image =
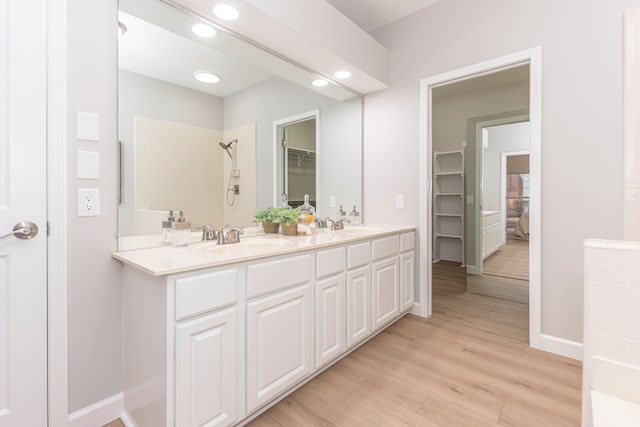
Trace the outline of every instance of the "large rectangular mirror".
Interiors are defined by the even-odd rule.
[[[195,232],[203,224],[254,227],[253,216],[256,209],[277,204],[282,193],[288,193],[293,205],[305,193],[310,195],[320,216],[336,216],[340,204],[347,210],[362,208],[362,97],[332,83],[320,87],[311,85],[319,76],[258,47],[191,13],[180,10],[160,0],[119,0],[119,36],[118,114],[120,149],[119,250],[157,246],[161,244],[161,227],[170,210],[182,211]]]

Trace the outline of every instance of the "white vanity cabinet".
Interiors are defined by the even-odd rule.
[[[351,347],[367,338],[372,333],[371,320],[371,274],[370,270],[371,254],[371,245],[369,241],[347,246],[346,300],[346,343],[347,347]]]
[[[224,267],[177,275],[155,277],[126,265],[123,271],[124,293],[124,341],[125,353],[124,392],[125,410],[138,426],[211,426],[219,427],[233,425],[244,417],[244,308],[240,284],[244,278],[242,269],[235,267]]]
[[[413,305],[415,279],[414,234],[404,227],[369,237],[349,238],[347,233],[320,237],[335,240],[315,245],[305,244],[303,238],[289,241],[301,244],[302,249],[232,260],[203,268],[201,262],[190,269],[172,266],[189,257],[202,260],[208,253],[198,248],[162,248],[134,253],[118,253],[117,258],[123,261],[124,311],[124,410],[136,427],[217,427],[241,425],[396,320]],[[240,243],[228,253],[240,254]],[[219,248],[211,253],[223,253],[226,248]]]
[[[415,282],[415,253],[414,249],[415,243],[415,239],[414,232],[400,234],[400,269],[401,311],[408,311],[414,306]]]
[[[373,331],[377,330],[400,314],[400,293],[399,270],[399,236],[393,236],[379,239],[372,241],[372,262],[371,266],[372,282]]]
[[[315,368],[320,367],[343,353],[346,348],[345,325],[345,278],[346,252],[344,246],[326,250],[318,251],[316,255],[315,311]]]
[[[270,400],[309,374],[313,368],[313,343],[312,268],[313,255],[308,253],[303,255],[282,257],[249,265],[247,269],[247,328],[246,332],[247,352],[247,408],[248,414]]]

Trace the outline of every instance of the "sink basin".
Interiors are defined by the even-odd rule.
[[[240,243],[227,244],[225,245],[208,245],[203,249],[207,252],[221,252],[239,254],[246,252],[246,254],[267,252],[268,251],[282,249],[294,246],[294,242],[286,240],[257,238],[242,239]]]

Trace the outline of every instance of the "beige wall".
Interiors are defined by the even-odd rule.
[[[117,58],[115,28],[117,20],[117,2],[109,0],[86,1],[82,0],[68,0],[68,129],[69,145],[68,300],[69,411],[72,412],[116,394],[122,391],[122,290],[120,265],[109,256],[116,249],[117,217],[117,188],[116,169],[117,147],[116,86],[116,64]],[[99,114],[100,120],[100,142],[93,143],[75,140],[75,114],[77,110]],[[100,151],[100,181],[76,180],[76,158],[78,149]],[[77,218],[77,188],[96,187],[100,189],[101,216]]]
[[[602,0],[589,2],[588,6],[579,0],[514,2],[503,0],[447,0],[436,4],[374,32],[374,36],[391,51],[391,89],[366,96],[364,112],[364,201],[367,221],[418,225],[419,125],[419,79],[537,46],[542,48],[542,261],[542,333],[575,341],[582,342],[582,307],[583,259],[581,245],[585,237],[622,238],[622,17],[624,10],[640,6],[640,0]],[[394,209],[394,194],[406,194],[405,210]],[[580,162],[566,162],[580,152]],[[571,199],[571,209],[566,208]]]

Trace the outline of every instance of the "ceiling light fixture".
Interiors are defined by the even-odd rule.
[[[217,75],[207,72],[202,71],[198,71],[193,74],[195,79],[201,82],[211,84],[220,82],[222,80]]]
[[[208,25],[200,23],[197,23],[192,26],[192,31],[197,35],[204,38],[210,38],[215,36],[216,34],[216,30],[212,27]]]
[[[239,11],[234,7],[230,5],[226,4],[220,4],[214,7],[214,14],[221,19],[225,20],[230,21],[238,19],[239,15]]]
[[[334,72],[334,76],[339,79],[345,79],[350,77],[351,76],[351,72],[344,70],[340,70],[342,71],[337,71],[335,74]]]
[[[120,36],[124,35],[127,31],[127,27],[121,22],[118,22],[118,32],[119,36]]]
[[[313,87],[314,86],[319,87],[323,87],[328,85],[328,81],[324,79],[317,79],[312,82]]]

